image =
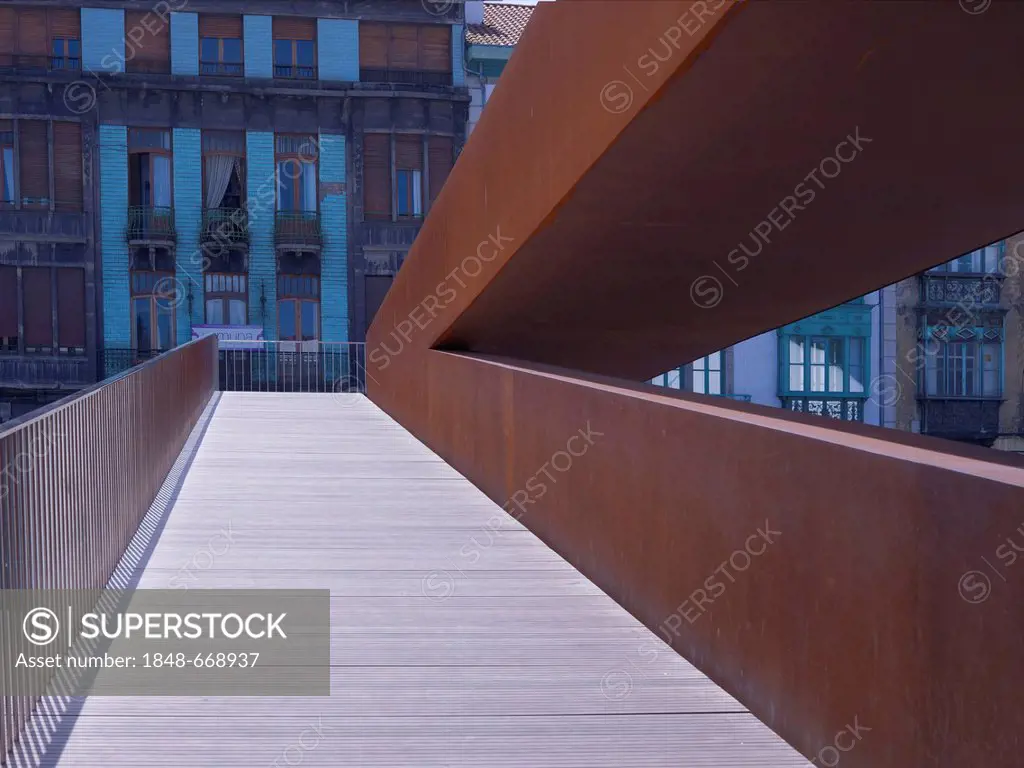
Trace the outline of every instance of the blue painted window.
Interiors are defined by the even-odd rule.
[[[422,217],[422,173],[418,170],[397,170],[396,175],[397,201],[397,214],[401,217],[415,218]]]
[[[315,42],[310,40],[274,39],[274,76],[282,78],[316,79],[316,59]]]
[[[719,395],[723,394],[723,377],[722,354],[719,350],[705,357],[700,358],[692,363],[693,381],[693,392],[701,394]]]
[[[0,131],[0,204],[14,204],[16,197],[13,131]]]
[[[786,373],[784,390],[791,393],[826,393],[840,395],[861,395],[865,393],[867,362],[867,345],[864,338],[840,336],[835,337],[792,335],[784,337],[784,362]]]

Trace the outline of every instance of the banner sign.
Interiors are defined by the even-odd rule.
[[[221,342],[232,342],[222,347],[227,349],[244,350],[258,350],[263,348],[264,331],[262,326],[252,325],[193,325],[192,330],[192,339],[195,340],[210,335],[216,335]]]

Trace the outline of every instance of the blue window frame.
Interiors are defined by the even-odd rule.
[[[950,261],[929,269],[928,272],[939,273],[978,274],[993,274],[999,271],[1000,262],[1005,252],[1005,242],[1001,241],[962,255]]]
[[[722,352],[718,351],[694,361],[691,365],[693,379],[692,383],[692,392],[701,394],[720,395],[724,393],[723,377]]]

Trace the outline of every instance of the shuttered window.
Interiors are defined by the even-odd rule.
[[[450,75],[452,35],[450,25],[429,25],[360,23],[360,68],[367,71],[368,79],[394,80],[393,70]],[[444,79],[435,77],[414,79],[418,82],[450,82],[450,78]]]
[[[200,58],[200,73],[208,75],[221,75],[242,76],[244,69],[243,44],[243,24],[241,16],[225,16],[201,14],[199,18]]]
[[[451,138],[445,137],[430,137],[428,145],[429,181],[429,197],[432,204],[438,197],[453,166],[453,142]]]
[[[403,170],[422,170],[422,155],[423,137],[419,135],[397,135],[395,141],[395,161],[396,169]]]
[[[0,66],[15,66],[21,69],[80,69],[80,13],[78,9],[36,8],[22,6],[0,8]]]
[[[0,353],[18,353],[19,326],[18,317],[18,291],[17,268],[12,266],[0,266]]]
[[[47,30],[47,14],[45,9],[23,8],[17,9],[17,35],[18,51],[22,56],[37,57],[44,61],[49,54],[49,44]]]
[[[57,210],[81,211],[83,202],[82,147],[81,134],[81,127],[79,123],[60,121],[55,121],[53,125],[55,206]]]
[[[85,291],[84,270],[80,268],[61,268],[56,271],[57,275],[58,315],[58,341],[61,353],[83,353],[85,348]]]
[[[207,14],[199,14],[199,37],[226,38],[243,38],[243,20],[241,16],[231,16]]]
[[[390,134],[364,134],[364,214],[366,218],[391,218],[391,181]]]
[[[17,49],[16,44],[17,38],[16,33],[17,21],[16,10],[11,7],[0,7],[0,66],[12,66],[14,62],[14,55]]]
[[[53,353],[53,311],[51,287],[51,269],[46,267],[23,267],[22,274],[24,302],[25,348],[26,353]]]
[[[127,11],[125,15],[125,45],[126,71],[130,73],[169,73],[171,64],[170,51],[170,24],[150,12]]]
[[[19,158],[22,205],[28,207],[49,207],[49,163],[47,133],[47,122],[39,120],[21,120],[19,124]]]

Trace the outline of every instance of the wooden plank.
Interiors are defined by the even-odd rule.
[[[140,588],[169,588],[187,577],[189,588],[330,588],[332,595],[332,696],[328,698],[89,698],[72,718],[58,718],[49,738],[62,747],[52,766],[247,766],[279,763],[318,766],[504,767],[545,765],[602,767],[705,765],[794,768],[808,763],[729,696],[361,395],[297,395],[224,392],[139,581]],[[429,577],[451,578],[451,594],[432,594]],[[477,556],[470,558],[464,547],[476,540]]]

